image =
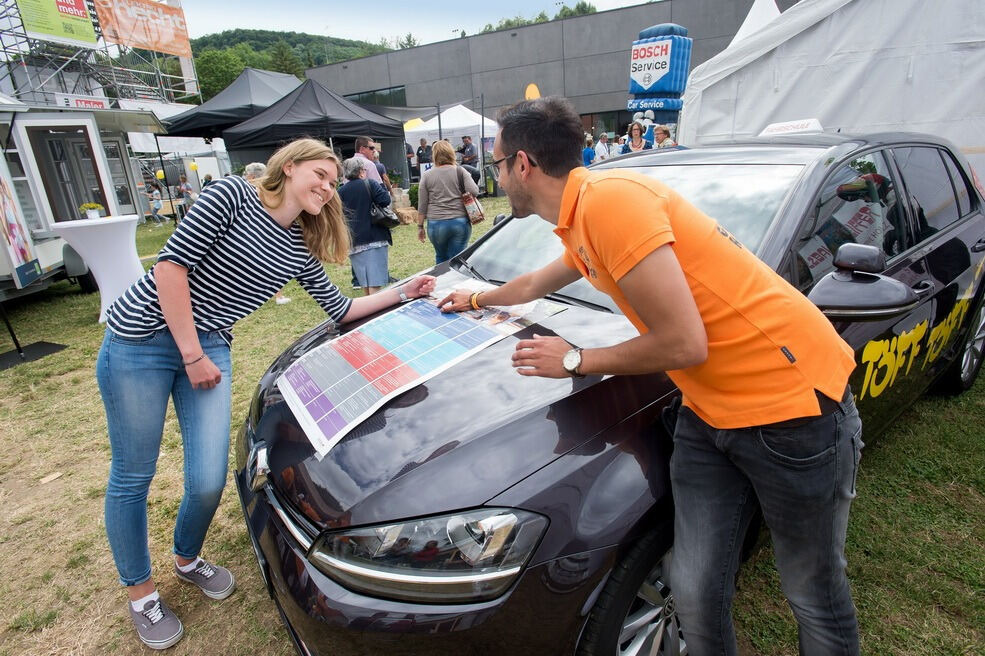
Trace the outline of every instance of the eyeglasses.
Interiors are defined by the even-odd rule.
[[[375,146],[371,145],[368,145],[363,147],[371,151],[375,151]]]
[[[492,173],[494,180],[499,181],[500,177],[500,164],[516,157],[519,151],[514,153],[492,161],[491,163],[492,167]],[[531,166],[537,166],[536,162],[528,154],[527,158]]]

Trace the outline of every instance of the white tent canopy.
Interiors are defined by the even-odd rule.
[[[162,153],[178,152],[189,153],[197,153],[221,151],[225,150],[223,140],[218,138],[213,139],[211,144],[198,137],[184,137],[160,136],[156,142],[153,134],[148,133],[130,132],[127,137],[134,153],[157,153],[159,148]],[[152,111],[160,119],[165,119],[182,113],[196,106],[195,105],[176,103],[163,103],[146,100],[136,100],[120,99],[119,104],[121,109]]]
[[[493,137],[498,133],[498,124],[494,121],[468,109],[460,104],[444,110],[440,113],[441,127],[441,138],[447,139],[457,146],[463,136],[470,136],[477,145],[480,137],[484,136],[488,138]],[[422,137],[429,143],[439,140],[438,117],[435,117],[409,130],[405,130],[405,140],[416,147]],[[483,122],[485,126],[483,134]]]
[[[691,146],[713,138],[753,136],[772,123],[817,117],[826,131],[914,131],[934,134],[953,141],[980,171],[985,170],[985,106],[974,90],[985,88],[985,14],[982,3],[957,0],[802,0],[766,25],[694,69],[688,82],[678,134],[679,143]]]

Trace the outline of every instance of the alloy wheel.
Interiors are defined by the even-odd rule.
[[[983,303],[974,318],[962,356],[961,371],[961,378],[963,382],[968,383],[977,371],[985,349],[985,303]]]
[[[688,653],[686,645],[682,637],[672,594],[667,581],[673,552],[669,551],[657,563],[644,580],[640,587],[623,623],[616,652],[618,656],[684,656]]]

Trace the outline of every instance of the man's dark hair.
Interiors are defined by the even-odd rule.
[[[357,152],[362,148],[370,146],[373,140],[369,137],[365,136],[357,136],[354,143],[356,152]]]
[[[532,100],[525,100],[500,110],[497,119],[500,129],[499,134],[503,155],[508,156],[522,150],[529,154],[537,165],[549,176],[562,177],[575,168],[583,165],[582,153],[584,133],[580,117],[566,97],[550,96]],[[506,164],[511,168],[515,160],[511,160]]]

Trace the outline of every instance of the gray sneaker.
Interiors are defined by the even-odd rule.
[[[171,647],[179,641],[183,634],[183,625],[173,612],[166,605],[160,597],[158,600],[146,602],[142,611],[134,611],[129,601],[126,603],[140,640],[151,649],[161,650]]]
[[[233,574],[227,569],[198,558],[195,569],[186,573],[179,570],[175,563],[175,573],[179,579],[197,585],[207,597],[218,600],[225,599],[235,590],[235,580]]]

